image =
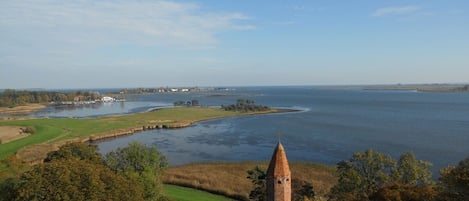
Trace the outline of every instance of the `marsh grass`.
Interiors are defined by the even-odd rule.
[[[163,177],[164,183],[199,189],[240,200],[248,200],[249,192],[254,188],[250,180],[246,178],[248,170],[258,166],[267,169],[268,163],[264,162],[251,162],[223,163],[200,163],[192,164],[169,168]],[[314,191],[319,195],[324,195],[328,193],[330,189],[337,181],[335,174],[335,169],[327,166],[310,163],[296,162],[290,164],[293,180],[309,182],[313,184]]]

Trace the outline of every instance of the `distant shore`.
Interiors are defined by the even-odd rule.
[[[396,90],[409,91],[430,92],[469,92],[469,85],[457,84],[406,84],[402,85],[398,84],[396,85],[376,85],[364,86],[363,89],[366,90]]]

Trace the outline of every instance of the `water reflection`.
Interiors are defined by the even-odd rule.
[[[147,111],[153,109],[167,107],[169,107],[173,105],[168,103],[162,102],[147,102],[135,101],[133,102],[119,102],[99,103],[91,104],[69,105],[64,105],[50,106],[44,109],[38,111],[30,115],[40,117],[68,118],[73,117],[83,118],[84,117],[96,117],[110,115],[135,113]]]

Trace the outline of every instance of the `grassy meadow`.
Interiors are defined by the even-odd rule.
[[[233,201],[233,200],[222,196],[209,193],[204,191],[198,190],[191,188],[184,187],[173,185],[164,185],[164,191],[166,196],[172,200],[177,201]]]
[[[172,184],[180,186],[185,186],[191,188],[199,189],[217,194],[223,195],[240,200],[248,200],[249,192],[254,188],[250,180],[246,178],[248,170],[258,166],[267,169],[268,162],[237,162],[235,163],[198,163],[169,168],[163,176],[163,182],[167,184]],[[314,190],[318,195],[324,195],[329,192],[329,189],[336,184],[337,180],[335,173],[335,169],[327,166],[310,163],[295,162],[290,164],[293,180],[309,182],[313,184]]]
[[[195,122],[212,119],[236,116],[244,115],[259,114],[259,112],[241,112],[225,111],[218,108],[196,107],[176,107],[157,110],[149,112],[126,115],[113,116],[97,118],[52,118],[9,120],[0,120],[0,126],[19,126],[26,127],[31,126],[37,129],[35,133],[27,137],[14,141],[0,145],[0,160],[12,155],[22,148],[39,144],[51,144],[71,140],[86,140],[91,136],[103,134],[110,132],[118,131],[124,129],[129,129],[151,125],[162,125],[170,127],[180,125],[188,125]],[[262,113],[276,112],[276,110],[272,110]]]

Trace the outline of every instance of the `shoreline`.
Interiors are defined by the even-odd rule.
[[[200,122],[226,118],[247,116],[258,115],[277,114],[295,112],[300,112],[303,110],[285,109],[275,109],[275,108],[268,111],[252,112],[248,112],[244,113],[240,112],[236,113],[231,113],[224,111],[218,111],[225,114],[223,115],[203,116],[193,119],[189,118],[181,119],[163,120],[153,117],[146,117],[158,111],[146,112],[129,115],[121,115],[96,118],[95,121],[104,121],[103,123],[117,119],[120,119],[124,121],[132,121],[137,116],[143,118],[147,118],[147,122],[135,121],[134,125],[127,127],[87,134],[81,134],[84,136],[78,136],[69,138],[65,135],[61,134],[54,138],[49,139],[44,142],[35,143],[18,149],[13,155],[24,162],[32,165],[40,163],[46,157],[49,152],[57,150],[62,146],[69,143],[78,142],[90,143],[131,135],[148,130],[161,129],[176,129],[188,127]],[[200,110],[205,111],[204,108],[177,108],[173,110]],[[206,111],[214,111],[213,109]],[[177,111],[173,111],[173,113],[177,113]],[[44,118],[41,120],[49,120]]]
[[[253,112],[255,113],[244,114],[228,117],[222,117],[206,119],[193,121],[183,121],[178,123],[164,124],[158,124],[144,125],[140,127],[137,127],[125,129],[120,129],[115,131],[111,131],[93,134],[89,136],[89,139],[83,139],[81,142],[93,143],[105,140],[116,138],[123,136],[132,135],[137,133],[146,131],[150,130],[165,129],[181,129],[189,127],[195,124],[203,122],[229,118],[236,117],[250,116],[261,115],[278,114],[289,113],[301,112],[304,110],[286,109],[274,109],[270,111]],[[151,110],[152,111],[161,110],[159,109]]]

